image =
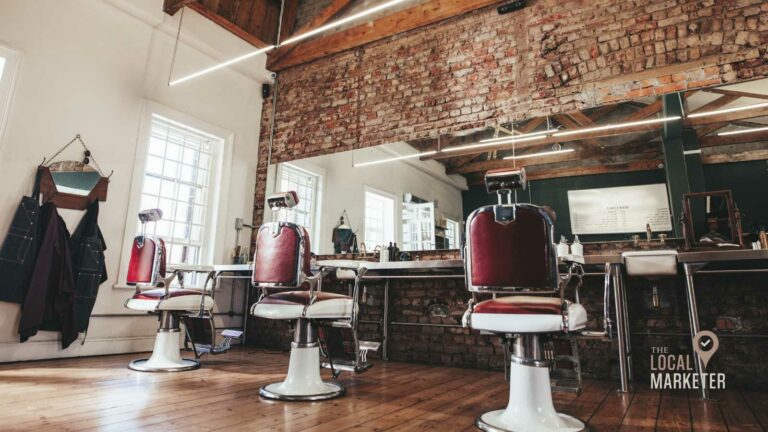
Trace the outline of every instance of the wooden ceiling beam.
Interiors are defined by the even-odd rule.
[[[541,180],[545,179],[569,177],[626,172],[657,170],[663,164],[663,160],[659,159],[650,159],[613,164],[603,164],[591,166],[570,167],[566,168],[557,166],[557,164],[549,164],[536,166],[526,171],[526,176],[528,180]],[[482,176],[467,181],[471,185],[479,185],[483,184]]]
[[[301,34],[319,27],[325,24],[335,16],[341,13],[350,6],[353,0],[333,0],[330,4],[304,24],[293,30],[289,33],[281,32],[282,36],[279,40],[283,40],[295,34]],[[279,62],[295,50],[300,45],[290,45],[271,52],[268,56],[267,68],[271,70],[275,64]]]
[[[729,122],[751,118],[768,116],[768,107],[762,107],[760,108],[755,108],[739,111],[729,112],[702,117],[686,118],[684,123],[688,126],[693,126],[710,125],[718,123]]]
[[[576,129],[580,127],[590,127],[594,125],[591,119],[581,112],[577,111],[564,115],[555,115],[554,119],[563,125],[570,129]],[[595,150],[600,150],[604,147],[603,144],[596,139],[592,138],[583,139],[583,143]]]
[[[238,37],[258,48],[264,48],[270,45],[254,35],[250,33],[213,11],[207,8],[202,3],[194,2],[186,4],[189,8],[197,12]]]
[[[726,95],[738,97],[744,97],[760,99],[768,99],[768,94],[764,94],[749,92],[740,91],[723,89],[709,89],[704,92]]]
[[[741,97],[737,96],[731,95],[724,95],[692,111],[692,113],[712,111],[717,110]]]
[[[196,2],[198,0],[164,0],[163,5],[163,11],[169,15],[173,16],[174,15],[185,6],[192,3]]]
[[[634,133],[653,131],[659,131],[662,127],[658,124],[644,124],[625,128],[602,130],[575,135],[561,136],[551,136],[545,139],[525,142],[515,144],[516,149],[521,150],[542,145],[549,145],[557,143],[581,141],[586,139],[616,136]],[[513,148],[513,144],[497,144],[486,147],[462,150],[458,150],[453,152],[443,152],[433,155],[421,157],[423,160],[430,159],[442,159],[464,155],[485,153],[493,151],[510,150]]]
[[[431,0],[410,7],[372,21],[368,22],[325,36],[318,37],[299,44],[294,50],[272,66],[273,70],[280,70],[354,48],[362,45],[399,34],[497,3],[500,0]]]
[[[718,136],[720,135],[702,137],[698,140],[701,147],[710,147],[757,142],[768,142],[768,131],[762,131],[760,132],[754,132],[734,135]]]

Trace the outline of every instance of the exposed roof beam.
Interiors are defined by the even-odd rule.
[[[559,136],[551,136],[546,139],[516,143],[514,147],[519,150],[530,148],[535,146],[566,142],[571,142],[595,138],[615,136],[633,133],[652,131],[662,129],[659,123],[653,123],[617,129],[602,130],[575,135]],[[508,150],[513,148],[513,144],[497,144],[479,148],[475,148],[450,152],[441,152],[434,155],[425,156],[421,159],[442,159],[464,155],[485,153],[493,151]]]
[[[704,112],[717,110],[739,98],[739,96],[729,95],[724,95],[692,111],[692,113],[700,112]]]
[[[263,48],[271,45],[266,43],[262,40],[221,16],[205,7],[203,4],[196,2],[192,2],[186,5],[191,9],[206,17],[223,28],[229,31],[236,36],[244,40],[257,48]]]
[[[749,92],[740,91],[723,89],[710,89],[705,91],[707,92],[739,97],[744,97],[762,99],[768,99],[768,94],[764,94]]]
[[[163,5],[163,11],[168,14],[172,16],[174,15],[186,5],[198,1],[196,0],[164,0]]]
[[[289,54],[273,65],[273,70],[278,70],[304,63],[323,57],[421,27],[497,3],[500,0],[431,0],[399,11],[371,22],[367,22],[339,32],[316,38],[300,44]]]
[[[342,12],[349,7],[353,0],[334,0],[310,20],[290,33],[288,35],[297,34],[301,34],[319,27],[325,24],[335,16]],[[289,45],[270,54],[267,67],[270,69],[295,50],[299,45]],[[281,40],[285,39],[287,36],[284,31]]]
[[[580,127],[590,127],[594,125],[591,119],[579,111],[574,112],[566,115],[555,115],[554,119],[563,125],[570,129],[576,129]],[[588,138],[583,140],[585,144],[595,150],[601,150],[604,146],[596,139],[592,138]]]
[[[662,101],[659,99],[648,105],[636,111],[623,119],[621,120],[628,122],[642,120],[652,116],[656,114],[662,110]]]
[[[685,120],[685,124],[689,126],[709,125],[712,124],[719,123],[758,117],[768,116],[768,107],[762,107],[760,108],[754,108],[746,110],[722,113],[703,117],[687,118]]]
[[[557,154],[549,156],[543,156],[539,158],[524,159],[516,161],[512,160],[498,159],[486,161],[482,161],[463,165],[447,170],[446,174],[465,174],[479,172],[483,173],[489,170],[516,167],[526,167],[547,164],[557,163],[584,159],[587,153],[583,151],[575,151],[570,153]]]
[[[614,164],[603,164],[591,166],[584,166],[565,168],[555,166],[558,164],[549,164],[536,166],[526,171],[526,177],[530,180],[536,180],[602,174],[624,172],[655,170],[664,162],[660,159],[643,160]],[[482,178],[477,178],[469,181],[469,185],[478,185],[483,183]]]
[[[756,142],[768,142],[768,131],[762,131],[760,132],[754,132],[735,135],[717,136],[719,135],[702,137],[698,140],[701,147],[710,147],[728,145],[749,143]]]

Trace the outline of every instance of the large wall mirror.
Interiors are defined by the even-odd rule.
[[[526,167],[530,187],[516,196],[518,201],[550,206],[557,212],[557,237],[579,235],[583,241],[627,240],[651,226],[653,233],[679,234],[680,220],[675,220],[673,208],[681,204],[669,202],[664,140],[681,139],[685,158],[699,158],[698,172],[689,172],[693,192],[731,190],[747,236],[768,226],[768,206],[764,198],[768,180],[768,78],[663,96],[641,95],[629,101],[579,111],[529,119],[417,141],[401,142],[285,162],[270,167],[266,194],[287,189],[298,190],[302,204],[283,217],[309,228],[315,253],[328,254],[340,250],[335,245],[334,229],[341,226],[350,228],[367,250],[394,242],[403,250],[454,249],[461,245],[463,221],[473,209],[496,201],[483,190],[483,176],[488,170],[512,167]],[[273,219],[267,209],[264,220]]]

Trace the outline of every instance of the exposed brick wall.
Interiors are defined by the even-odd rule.
[[[760,0],[614,0],[570,1],[540,0],[515,13],[500,16],[492,7],[280,72],[273,163],[395,141],[415,139],[507,121],[584,108],[647,95],[667,93],[768,75],[768,3]],[[254,221],[259,222],[262,216],[272,101],[267,99],[264,111]]]

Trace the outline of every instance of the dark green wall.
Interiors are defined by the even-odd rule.
[[[528,191],[518,192],[518,201],[550,206],[557,212],[556,236],[565,235],[572,240],[567,194],[568,190],[572,190],[665,183],[665,175],[663,170],[646,171],[560,178],[534,181],[530,182]],[[704,169],[707,190],[732,189],[736,203],[743,213],[744,228],[747,232],[754,223],[768,225],[768,164],[764,161],[755,161],[729,164],[707,165]],[[496,203],[496,196],[488,195],[483,186],[476,186],[463,193],[463,207],[465,219],[473,210],[481,206]],[[599,241],[628,239],[631,234],[593,235],[581,236],[583,241]]]

